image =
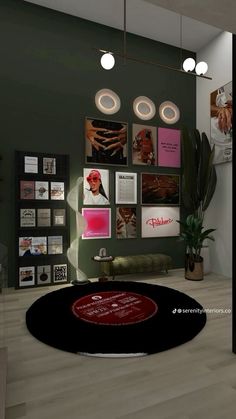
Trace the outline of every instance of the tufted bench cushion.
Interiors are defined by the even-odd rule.
[[[104,273],[108,276],[113,276],[113,280],[116,275],[131,274],[136,273],[155,272],[168,271],[172,266],[172,259],[170,256],[163,254],[158,253],[154,254],[144,254],[128,256],[116,256],[113,261],[102,262],[102,269]]]

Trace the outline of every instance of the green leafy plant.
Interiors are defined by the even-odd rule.
[[[186,253],[188,255],[190,262],[201,262],[202,260],[201,255],[200,257],[201,250],[203,246],[203,242],[207,239],[214,240],[214,239],[210,234],[216,229],[208,229],[203,231],[204,228],[202,224],[202,220],[200,218],[196,217],[192,214],[190,214],[185,221],[177,221],[182,227],[180,235],[180,239],[184,240],[186,245]]]
[[[182,181],[182,195],[183,203],[188,212],[203,221],[205,211],[209,205],[215,190],[217,181],[216,171],[213,162],[215,147],[211,148],[207,135],[204,133],[200,134],[197,129],[189,130],[185,127],[181,133],[182,160],[183,164]]]

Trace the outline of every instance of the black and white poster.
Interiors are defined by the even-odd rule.
[[[53,282],[56,283],[67,282],[67,264],[58,264],[53,266]]]

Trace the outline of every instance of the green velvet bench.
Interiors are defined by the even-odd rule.
[[[165,254],[155,253],[157,254],[144,254],[128,256],[117,256],[111,261],[102,262],[102,266],[101,266],[103,273],[107,276],[112,276],[114,280],[116,275],[121,275],[139,273],[146,273],[166,271],[164,272],[168,273],[168,269],[172,268],[172,258]]]

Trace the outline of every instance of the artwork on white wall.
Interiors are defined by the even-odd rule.
[[[232,82],[230,82],[225,85],[217,89],[210,94],[211,126],[211,132],[210,136],[211,146],[215,145],[215,149],[214,162],[215,164],[227,162],[232,160],[232,111],[233,113],[232,104]]]
[[[141,216],[141,234],[142,238],[161,237],[169,237],[178,236],[180,232],[180,228],[177,222],[180,218],[180,207],[160,207],[154,206],[156,207],[142,207]]]

